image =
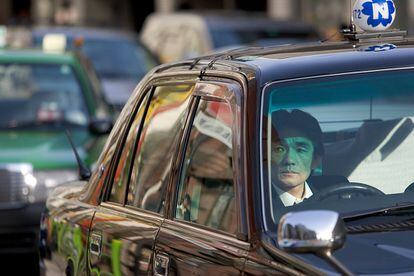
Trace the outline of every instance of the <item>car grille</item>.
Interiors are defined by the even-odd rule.
[[[27,166],[22,167],[18,165],[11,166],[0,166],[0,208],[5,207],[5,204],[11,204],[23,202],[27,201],[27,197],[24,193],[25,186],[24,181],[24,170],[21,168],[27,168]]]

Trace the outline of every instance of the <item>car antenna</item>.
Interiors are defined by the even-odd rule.
[[[80,180],[89,180],[90,176],[91,176],[91,172],[86,165],[79,156],[79,155],[74,144],[70,131],[66,128],[65,131],[67,137],[69,141],[76,158],[78,164],[78,168],[79,176]]]
[[[344,37],[356,35],[355,34],[357,33],[357,28],[354,22],[354,17],[353,12],[354,14],[353,7],[353,0],[349,0],[349,24],[347,29],[346,27],[341,30],[342,34],[343,34],[346,36]]]
[[[349,0],[350,7],[349,8],[349,18],[350,16],[349,30],[351,33],[355,33],[357,32],[357,28],[354,22],[353,11],[353,5],[352,0]]]

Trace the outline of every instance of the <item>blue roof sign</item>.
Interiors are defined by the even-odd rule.
[[[396,15],[396,7],[393,0],[356,0],[353,7],[352,16],[354,23],[364,31],[383,31],[387,29],[391,26],[395,19]]]
[[[358,49],[359,51],[370,52],[382,52],[392,50],[396,48],[397,48],[397,46],[393,44],[384,44],[380,45],[374,45],[366,47],[364,47],[360,49]]]

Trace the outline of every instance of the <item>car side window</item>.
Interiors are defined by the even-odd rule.
[[[189,139],[184,158],[184,164],[182,168],[175,215],[175,218],[203,225],[235,234],[237,229],[236,208],[233,173],[233,169],[232,140],[233,132],[232,128],[234,120],[230,104],[224,102],[205,100],[201,99],[198,106],[191,128]]]
[[[129,179],[129,174],[133,157],[134,147],[137,137],[141,123],[143,117],[146,109],[148,98],[151,93],[147,93],[147,94],[141,104],[131,125],[127,136],[121,153],[118,160],[116,169],[114,173],[112,185],[111,190],[109,197],[109,201],[114,202],[121,204],[124,204],[126,189]]]
[[[89,77],[91,86],[92,87],[93,97],[96,103],[96,115],[99,117],[103,116],[107,116],[110,112],[107,105],[105,104],[104,99],[103,89],[101,85],[101,83],[97,75],[95,70],[92,65],[89,59],[81,58],[80,57],[80,61],[83,65],[83,66]]]
[[[194,88],[194,84],[183,85],[161,86],[156,88],[153,96],[149,104],[148,110],[140,136],[137,142],[136,149],[127,198],[127,205],[133,206],[154,212],[163,213],[165,194],[171,171],[172,164],[175,159],[176,149],[178,145],[181,131],[184,127],[190,96]]]

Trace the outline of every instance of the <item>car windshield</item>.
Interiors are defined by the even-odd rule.
[[[395,70],[390,71],[350,74],[340,76],[322,77],[274,83],[264,88],[261,149],[262,157],[262,197],[267,221],[276,225],[282,215],[290,211],[318,209],[325,209],[337,211],[343,216],[414,202],[414,122],[414,72],[410,70]]]
[[[71,67],[67,65],[16,64],[0,64],[0,128],[36,127],[43,126],[41,127],[53,128],[64,123],[76,126],[86,126],[88,115],[84,101],[82,90],[76,77]]]
[[[288,30],[279,30],[273,27],[249,28],[238,28],[222,27],[220,28],[211,28],[211,34],[214,46],[216,49],[234,45],[240,45],[251,44],[257,46],[263,46],[287,44],[293,43],[315,41],[318,39],[317,34],[310,29]]]
[[[82,48],[82,49],[85,54],[92,62],[98,75],[103,78],[131,78],[138,79],[147,73],[150,69],[156,65],[154,60],[148,51],[147,51],[138,44],[130,41],[98,39],[86,39]]]

